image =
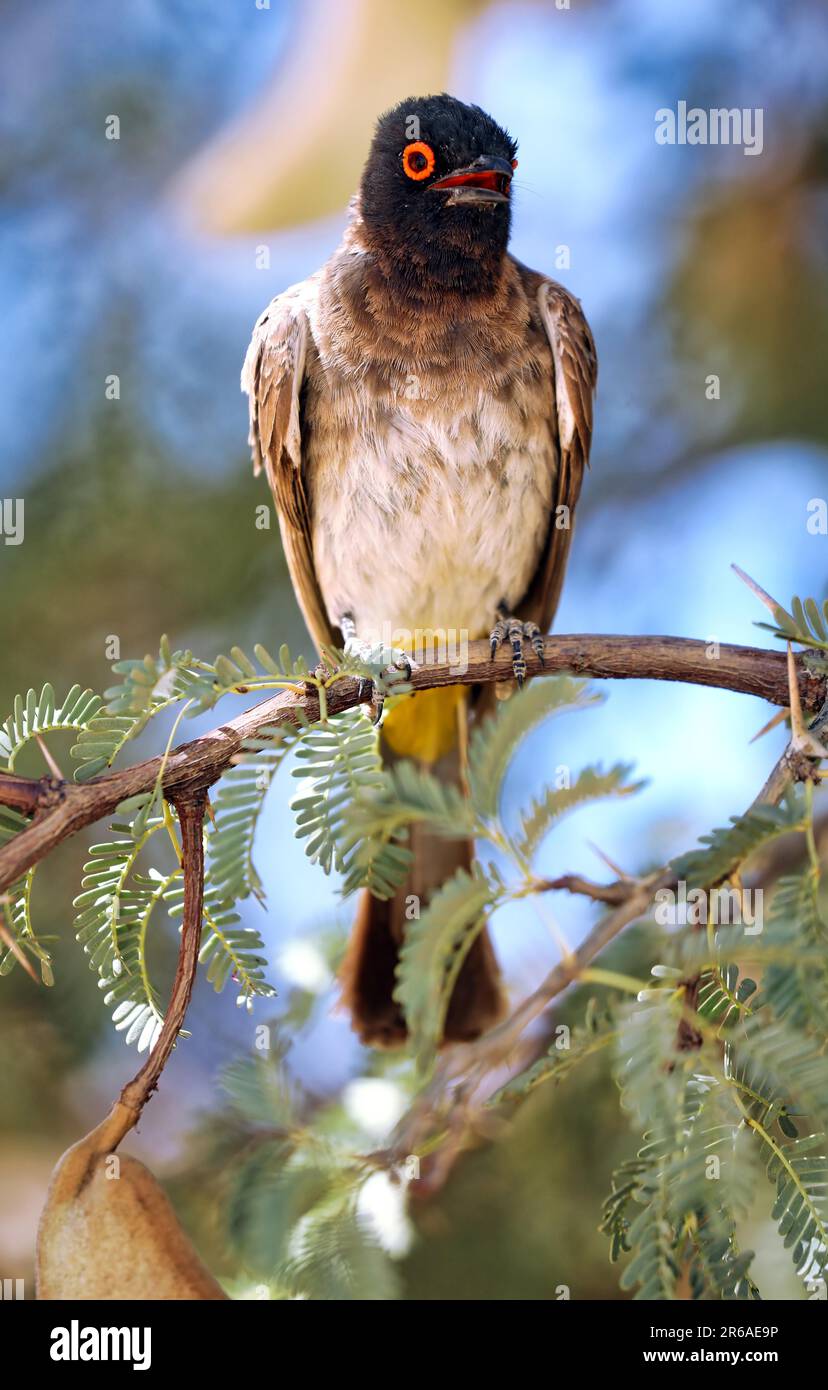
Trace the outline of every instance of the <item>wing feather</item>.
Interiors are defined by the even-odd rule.
[[[593,423],[593,400],[597,379],[597,356],[591,332],[578,301],[556,282],[538,277],[537,302],[541,319],[552,349],[554,372],[553,408],[556,416],[559,454],[554,501],[547,542],[534,578],[523,601],[518,607],[520,616],[537,622],[544,632],[549,630],[559,602],[572,536],[574,517],[585,470],[588,465]]]
[[[316,577],[313,556],[311,521],[302,462],[301,394],[311,335],[302,295],[307,287],[300,285],[274,299],[256,323],[242,370],[241,388],[249,396],[250,440],[255,474],[264,469],[276,506],[284,550],[296,596],[316,646],[334,645],[338,638],[331,625]]]

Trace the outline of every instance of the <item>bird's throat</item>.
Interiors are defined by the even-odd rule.
[[[391,229],[377,229],[360,220],[357,237],[371,257],[391,296],[419,306],[464,299],[495,294],[502,282],[506,260],[506,241],[479,235],[478,229],[468,223],[491,215],[490,211],[456,209],[455,221],[442,230],[439,236],[402,238]]]

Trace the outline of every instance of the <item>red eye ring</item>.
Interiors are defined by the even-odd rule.
[[[403,169],[407,177],[415,181],[420,181],[429,177],[435,168],[435,155],[430,146],[420,140],[407,145],[402,154]],[[419,167],[412,166],[412,160],[417,155],[425,160],[424,164]]]
[[[517,168],[518,166],[518,162],[517,158],[511,160],[511,166],[513,170]]]

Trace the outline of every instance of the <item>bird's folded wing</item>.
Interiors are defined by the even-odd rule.
[[[242,370],[241,385],[249,400],[250,428],[249,440],[256,474],[264,468],[276,505],[286,559],[300,607],[317,648],[334,645],[335,638],[316,578],[313,557],[310,516],[302,460],[302,427],[300,397],[310,337],[308,320],[302,302],[302,286],[297,286],[274,299],[256,323]]]
[[[579,497],[585,468],[588,464],[593,422],[593,399],[597,378],[597,356],[591,332],[577,300],[555,282],[538,277],[537,300],[542,321],[551,345],[554,364],[552,407],[556,416],[559,458],[554,500],[547,543],[526,597],[518,607],[520,616],[536,621],[544,632],[549,630],[558,605],[571,542],[575,508]]]

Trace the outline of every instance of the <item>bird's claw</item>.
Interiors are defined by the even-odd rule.
[[[369,642],[354,635],[347,636],[344,646],[345,655],[349,656],[366,665],[385,668],[390,671],[404,671],[406,680],[410,678],[412,670],[416,668],[416,663],[400,648],[386,646],[380,643],[373,645]]]
[[[527,670],[523,648],[524,640],[529,642],[541,665],[544,664],[544,638],[537,624],[531,621],[524,621],[509,612],[506,604],[502,603],[498,606],[496,623],[490,634],[490,649],[491,657],[493,661],[499,648],[507,640],[512,648],[512,667],[514,677],[519,687],[523,686],[526,678]]]
[[[374,682],[369,677],[358,677],[357,704],[370,704],[373,710],[372,722],[375,726],[381,721],[384,705],[384,696],[377,694]]]
[[[358,637],[351,615],[345,615],[339,624],[345,637],[344,650],[346,657],[351,657],[364,666],[379,668],[379,672],[386,672],[396,677],[402,672],[404,681],[408,681],[417,665],[402,649],[378,644],[374,645]],[[360,676],[359,703],[371,703],[374,711],[373,723],[378,724],[382,716],[385,699],[385,691],[377,692],[376,681],[367,676]]]

